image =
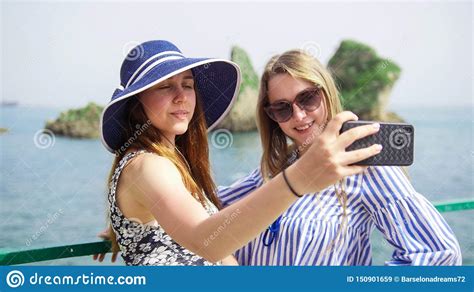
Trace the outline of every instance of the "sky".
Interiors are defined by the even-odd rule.
[[[35,2],[1,1],[1,97],[3,101],[15,100],[24,105],[54,107],[80,107],[91,101],[104,105],[110,100],[113,91],[119,84],[119,70],[124,57],[129,49],[138,43],[153,39],[164,39],[172,41],[189,57],[216,57],[229,59],[232,46],[237,45],[247,51],[258,74],[262,73],[263,67],[271,56],[289,49],[300,48],[308,50],[326,64],[343,39],[353,39],[370,45],[383,57],[391,59],[402,68],[401,77],[394,86],[389,107],[414,106],[472,106],[473,98],[473,39],[472,1],[458,2],[408,1],[376,2],[372,1],[288,2],[121,2],[99,1],[75,2],[71,1]]]

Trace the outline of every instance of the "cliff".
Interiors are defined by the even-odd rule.
[[[250,59],[246,52],[241,48],[234,46],[231,52],[231,60],[240,66],[242,74],[241,87],[240,92],[230,112],[218,126],[218,128],[224,128],[229,130],[238,132],[245,131],[252,131],[256,129],[256,111],[259,83],[259,77],[253,67]]]

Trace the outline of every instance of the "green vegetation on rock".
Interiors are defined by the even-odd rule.
[[[45,128],[50,130],[57,135],[78,138],[99,138],[99,127],[100,117],[103,107],[92,102],[82,108],[69,110],[62,112],[56,120],[46,122]]]
[[[393,113],[389,115],[386,111],[392,87],[398,79],[401,71],[400,67],[390,60],[379,57],[375,50],[364,44],[350,40],[344,40],[328,63],[328,68],[331,72],[341,93],[341,99],[344,109],[353,111],[363,119],[382,120],[393,119],[398,120]]]
[[[239,65],[241,69],[242,77],[242,84],[241,89],[246,89],[244,88],[250,87],[251,89],[258,90],[259,84],[259,77],[255,71],[249,56],[243,49],[237,46],[233,46],[231,53],[231,60]]]

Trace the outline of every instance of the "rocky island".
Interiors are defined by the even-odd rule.
[[[82,108],[76,109],[71,109],[61,113],[59,117],[55,120],[46,122],[45,129],[51,130],[55,135],[64,136],[75,138],[99,138],[99,125],[100,117],[103,107],[95,103],[91,102]]]
[[[340,92],[343,109],[352,111],[358,115],[361,120],[394,121],[401,121],[402,119],[395,114],[387,111],[387,107],[392,89],[395,83],[398,79],[401,71],[400,67],[390,60],[379,57],[375,50],[364,44],[355,41],[345,40],[340,45],[333,57],[329,60],[328,67],[335,81]]]

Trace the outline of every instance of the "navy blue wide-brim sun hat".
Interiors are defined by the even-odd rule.
[[[241,75],[239,66],[229,60],[208,58],[186,58],[174,44],[163,40],[144,42],[132,49],[128,54],[122,64],[120,76],[121,84],[115,91],[110,101],[102,113],[100,124],[102,142],[109,152],[115,153],[125,144],[128,138],[125,131],[128,115],[126,104],[129,99],[139,93],[175,75],[191,69],[203,109],[208,130],[212,130],[226,115],[230,110],[239,92]]]

